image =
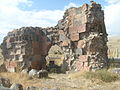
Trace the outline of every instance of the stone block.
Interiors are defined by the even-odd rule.
[[[83,6],[82,4],[82,11],[84,12],[88,10],[89,5],[88,4],[84,4]]]
[[[17,83],[13,83],[11,87],[9,87],[13,90],[23,90],[23,86],[22,85]]]
[[[80,56],[79,57],[79,61],[82,62],[89,62],[89,56],[87,55],[82,55]]]
[[[77,27],[81,25],[82,23],[81,17],[75,17],[73,20],[73,26]],[[79,16],[80,16],[80,15],[79,14]]]
[[[61,41],[68,40],[68,39],[64,34],[60,34],[62,35],[59,35],[59,41]]]
[[[7,61],[5,62],[6,68],[18,67],[17,66],[17,62],[15,61]]]
[[[86,24],[82,24],[84,25],[81,25],[75,28],[76,30],[77,28],[78,33],[88,32],[87,31]]]
[[[78,43],[77,48],[84,48],[86,45],[86,41],[84,40],[79,40]]]
[[[69,26],[69,32],[70,34],[77,33],[78,33],[77,29],[75,27],[71,26]]]
[[[89,64],[88,66],[88,62],[82,62],[78,60],[79,61],[76,61],[75,65],[76,71],[81,71],[81,72],[85,71],[89,71],[90,69]]]
[[[68,13],[71,18],[75,16],[76,14],[76,8],[70,8],[69,10],[68,8]]]
[[[10,43],[14,42],[14,37],[11,37],[7,39],[6,42],[9,43]]]
[[[12,44],[11,43],[7,43],[6,46],[7,50],[8,49],[12,48]]]
[[[69,29],[69,33],[71,34],[76,33],[80,33],[87,32],[86,24],[82,24],[84,25],[76,26],[70,26]]]
[[[64,34],[64,31],[63,30],[59,30],[58,33],[59,34]]]
[[[62,42],[61,46],[64,46],[62,47],[67,46],[68,46],[70,42],[67,40],[66,40]]]
[[[70,39],[73,41],[78,41],[79,39],[79,33],[74,33],[76,34],[70,34]]]
[[[83,51],[82,48],[77,48],[75,52],[77,56],[83,55]]]

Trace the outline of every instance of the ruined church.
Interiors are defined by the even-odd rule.
[[[15,72],[20,71],[27,68],[32,69],[40,70],[42,69],[46,69],[50,66],[58,66],[61,71],[61,72],[72,71],[84,71],[97,70],[106,67],[108,63],[107,50],[108,48],[106,44],[107,42],[107,34],[105,25],[104,20],[104,12],[101,8],[101,5],[96,3],[97,2],[92,2],[89,4],[85,4],[78,8],[72,7],[66,10],[62,19],[58,21],[57,25],[53,27],[46,28],[36,27],[22,27],[18,29],[16,29],[8,33],[6,37],[5,37],[1,46],[3,52],[2,53],[4,57],[4,63],[7,70],[11,72]]]

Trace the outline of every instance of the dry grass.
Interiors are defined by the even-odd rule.
[[[102,72],[97,72],[97,73],[96,75],[93,71],[92,73],[90,72],[84,72],[80,73],[80,72],[68,74],[50,74],[49,76],[53,78],[49,79],[51,78],[45,79],[38,79],[32,78],[32,79],[27,75],[19,73],[0,73],[0,77],[10,78],[8,79],[10,79],[12,83],[19,83],[23,85],[25,87],[29,86],[44,87],[50,88],[57,87],[61,88],[61,90],[114,90],[112,89],[116,90],[120,90],[119,88],[120,88],[119,84],[120,82],[119,78],[117,78],[119,80],[114,79],[116,80],[115,82],[111,82],[107,83],[103,81],[101,81],[101,78],[102,77],[98,75],[102,75],[105,76],[103,75],[107,74],[105,75],[111,79],[111,76],[109,76],[109,75],[102,71],[103,74],[100,73]],[[88,75],[89,79],[86,79],[84,76],[85,74]],[[98,76],[100,77],[100,78],[95,78]],[[113,79],[111,80],[115,81]],[[113,78],[113,74],[112,76]],[[115,78],[117,77],[114,77]],[[116,87],[118,88],[115,88]]]
[[[97,79],[104,82],[111,82],[119,80],[120,76],[119,78],[119,75],[109,72],[106,70],[98,70],[100,71],[92,72],[86,72],[84,75],[85,78],[87,79],[91,79],[92,80],[93,79]]]
[[[109,55],[107,56],[112,57],[120,57],[120,37],[109,37],[108,43],[107,44],[109,49],[108,52]]]
[[[82,77],[85,72],[74,72],[76,73],[72,73],[68,75],[68,78],[72,79]]]
[[[19,83],[23,85],[24,87],[31,86],[41,87],[45,87],[45,86],[42,82],[41,84],[41,80],[44,81],[45,79],[37,79],[29,77],[27,74],[18,73],[14,73],[6,72],[4,73],[0,73],[0,77],[2,77],[10,79],[11,83]],[[46,86],[49,87],[49,86],[50,85]]]

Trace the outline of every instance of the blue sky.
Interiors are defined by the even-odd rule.
[[[85,3],[90,3],[89,0],[0,0],[0,43],[2,39],[8,32],[13,30],[14,29],[19,28],[23,26],[39,26],[44,27],[53,26],[57,24],[57,21],[61,19],[65,10],[70,7],[75,6],[73,7],[78,7]],[[120,35],[120,24],[119,26],[120,18],[120,0],[93,0],[101,4],[105,13],[105,22],[108,34],[110,35],[108,36],[116,36]]]
[[[53,10],[60,9],[60,10],[64,9],[65,6],[69,5],[69,3],[73,3],[77,5],[81,5],[85,3],[90,3],[89,0],[32,0],[32,4],[31,7],[27,7],[24,5],[20,4],[19,7],[24,10],[39,10],[37,11],[41,10],[45,10],[43,9],[49,10]],[[102,4],[102,5],[106,5],[108,3],[106,1],[102,0],[95,0],[96,2]]]

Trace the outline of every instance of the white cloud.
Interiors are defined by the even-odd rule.
[[[120,23],[119,25],[120,21],[120,2],[116,3],[113,2],[112,4],[112,2],[113,0],[108,0],[109,2],[110,3],[111,1],[111,4],[110,4],[106,6],[105,7],[104,11],[105,9],[105,21],[107,30],[109,35],[120,35]],[[120,0],[114,0],[115,1],[120,1]]]
[[[40,10],[36,11],[34,10],[28,11],[20,9],[19,6],[19,5],[23,4],[21,5],[31,6],[33,2],[30,0],[0,0],[0,34],[1,32],[0,36],[2,36],[2,37],[10,31],[14,29],[19,28],[25,26],[37,26],[42,27],[55,26],[57,24],[58,20],[62,19],[65,9],[69,8],[70,7],[76,7],[77,5],[73,3],[68,4],[70,5],[65,6],[63,10]]]
[[[120,0],[104,0],[107,1],[108,3],[112,3],[111,4],[120,2]]]
[[[30,0],[0,0],[0,22],[1,20],[0,25],[0,32],[5,34],[10,31],[16,28],[19,28],[23,26],[38,26],[42,27],[55,26],[57,24],[58,20],[62,19],[62,17],[64,13],[65,9],[69,8],[70,7],[77,7],[77,5],[73,3],[69,3],[69,5],[65,6],[63,10],[37,10],[39,11],[31,10],[32,11],[21,10],[19,7],[20,4],[24,4],[28,6],[32,5],[33,2]]]
[[[64,8],[65,10],[71,7],[79,7],[81,5],[75,5],[77,4],[70,2],[72,3],[70,3],[66,6]]]
[[[73,3],[70,3],[66,6],[65,6],[63,10],[38,10],[40,11],[30,10],[32,11],[21,10],[19,7],[20,4],[23,4],[27,6],[31,6],[33,2],[30,0],[0,0],[0,32],[5,34],[9,31],[13,30],[13,29],[22,27],[23,26],[39,26],[44,27],[53,26],[57,24],[57,21],[61,19],[66,8],[67,10],[70,7],[77,7],[80,6]],[[119,23],[120,19],[119,14],[120,16],[120,0],[105,0],[109,3],[106,7],[105,5],[105,21],[108,33],[114,35],[120,34],[120,27]]]
[[[56,25],[58,20],[62,18],[64,11],[65,10],[43,10],[37,11],[33,10],[29,11],[21,10],[19,7],[20,4],[24,4],[28,6],[32,5],[32,1],[28,0],[0,0],[0,22],[1,20],[0,25],[0,31],[1,33],[5,33],[5,34],[9,31],[13,30],[15,28],[19,28],[23,26],[39,26],[43,27],[52,26]]]

